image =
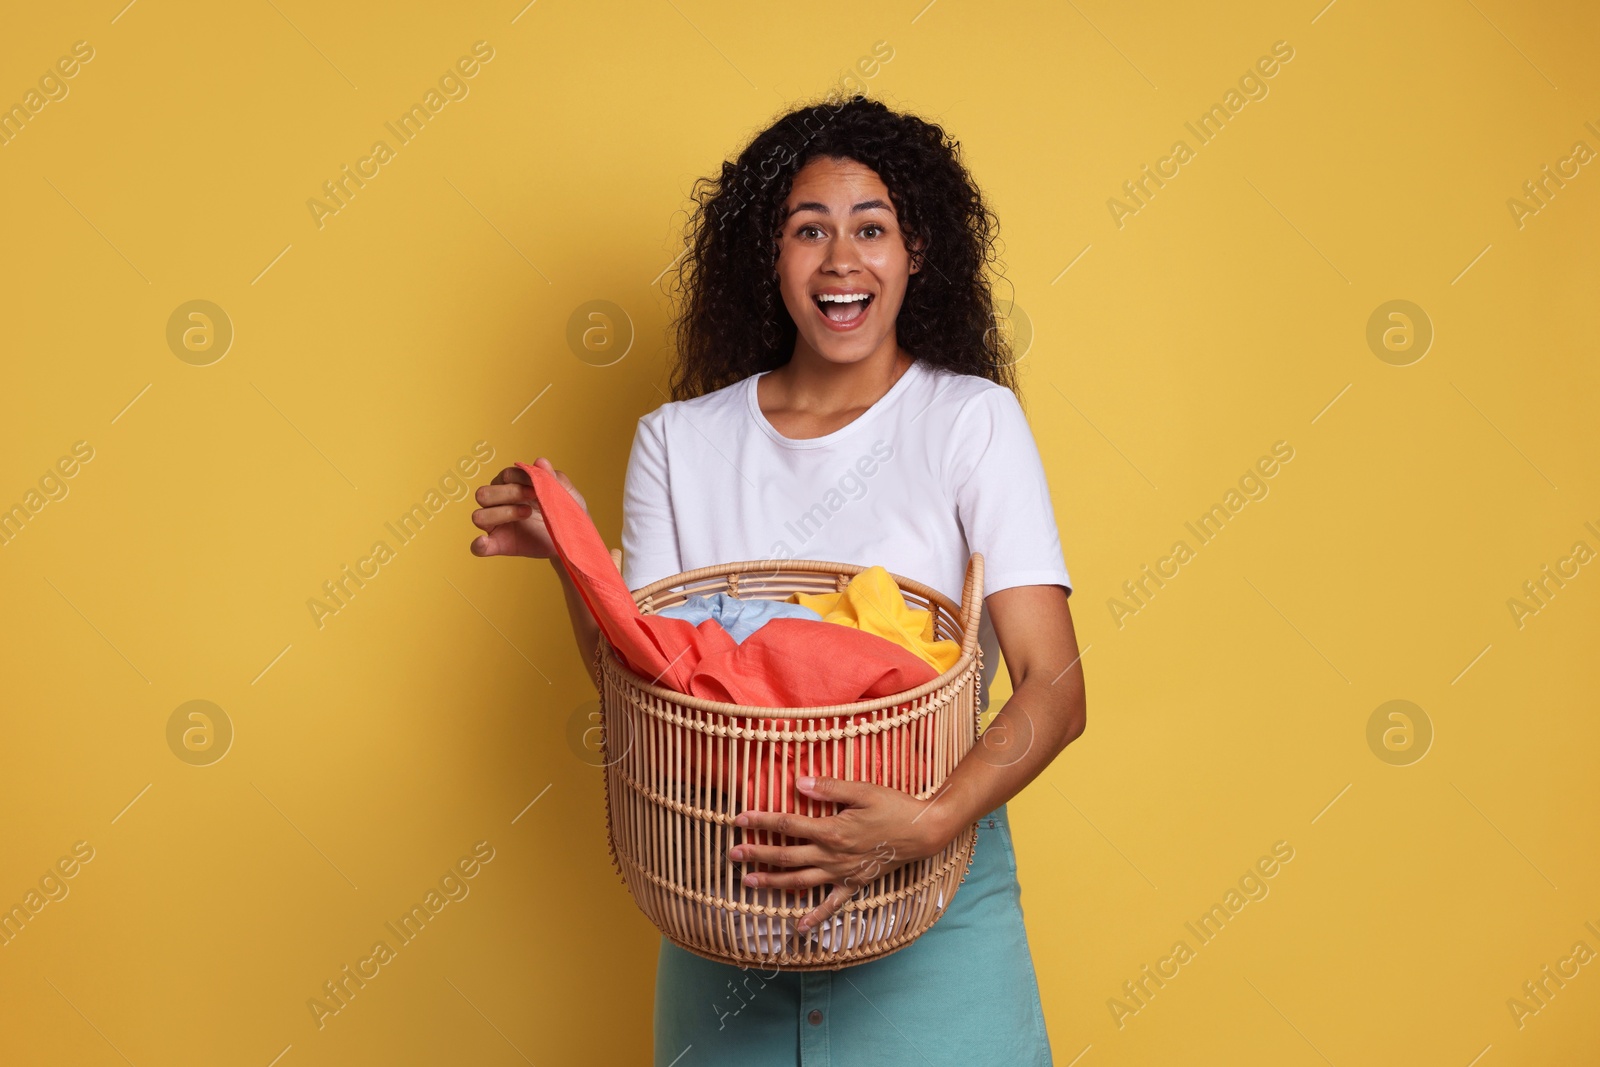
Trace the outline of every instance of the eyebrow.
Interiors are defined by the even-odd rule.
[[[805,201],[797,204],[785,214],[785,218],[803,211],[815,211],[824,215],[831,215],[830,210],[827,205],[813,201]],[[857,213],[877,209],[892,211],[892,206],[881,199],[873,199],[852,205],[851,213]]]

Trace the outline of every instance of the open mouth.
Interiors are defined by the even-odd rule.
[[[842,326],[853,324],[863,317],[874,297],[871,293],[857,293],[855,294],[816,294],[813,299],[821,314],[832,323]]]

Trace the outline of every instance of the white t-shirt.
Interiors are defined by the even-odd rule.
[[[638,421],[625,479],[622,540],[624,582],[633,590],[686,570],[744,560],[809,559],[881,567],[938,589],[959,605],[970,551],[984,557],[984,596],[1018,585],[1057,584],[1072,592],[1042,462],[1024,412],[1011,390],[980,377],[952,372],[916,361],[871,408],[845,426],[820,438],[792,439],[781,435],[759,410],[756,387],[760,373],[696,398],[664,404]],[[1000,654],[986,606],[980,615],[979,642],[984,651],[983,709]]]

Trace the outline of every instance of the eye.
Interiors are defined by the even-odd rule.
[[[869,223],[861,229],[864,234],[867,230],[876,230],[881,234],[887,232],[880,224],[874,223]]]
[[[809,231],[814,231],[820,234],[820,228],[813,224],[803,224],[797,232],[797,235],[802,236],[806,236]]]

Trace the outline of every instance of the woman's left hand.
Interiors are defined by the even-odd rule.
[[[800,792],[809,797],[848,806],[833,815],[822,817],[751,810],[739,814],[733,825],[805,839],[809,844],[788,846],[741,843],[728,850],[730,860],[756,862],[799,870],[751,872],[745,876],[744,885],[800,890],[833,882],[834,888],[822,904],[802,917],[796,928],[802,933],[821,925],[851,898],[859,887],[879,875],[910,862],[936,854],[950,842],[932,813],[932,803],[898,790],[864,782],[809,775],[795,780]]]

